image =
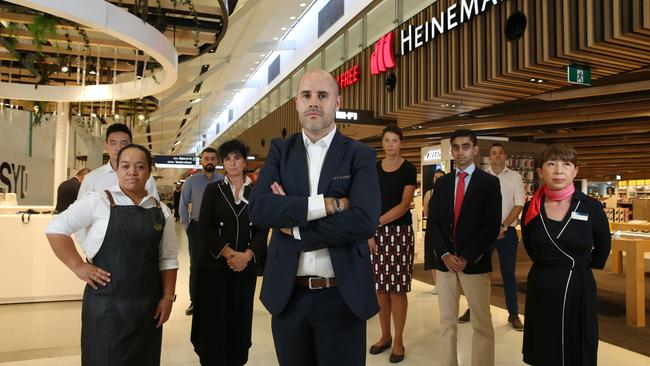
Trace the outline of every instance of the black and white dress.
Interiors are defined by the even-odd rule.
[[[602,206],[598,201],[577,191],[573,196],[569,212],[561,222],[548,219],[542,202],[541,213],[526,225],[522,225],[523,242],[533,264],[528,276],[523,345],[523,354],[524,362],[537,366],[597,366],[598,322],[596,306],[596,285],[591,268],[603,269],[610,251],[611,239],[607,219]],[[529,205],[526,203],[522,216],[525,217]]]

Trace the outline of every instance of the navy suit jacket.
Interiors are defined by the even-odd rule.
[[[318,186],[318,194],[323,194],[327,197],[347,197],[350,201],[350,209],[317,220],[307,221],[309,183],[306,151],[301,132],[286,139],[274,139],[271,143],[270,152],[255,185],[250,199],[249,214],[254,225],[273,228],[266,265],[260,299],[272,315],[279,315],[285,309],[294,287],[300,253],[328,248],[336,278],[337,286],[343,299],[352,312],[361,319],[368,319],[378,312],[367,239],[373,236],[379,223],[380,209],[380,194],[376,169],[376,152],[366,145],[348,138],[337,131],[327,152],[322,168]],[[281,228],[299,226],[301,241],[280,232]],[[286,196],[274,195],[270,187],[273,182],[278,182],[283,186]]]
[[[492,271],[491,257],[493,245],[498,235],[501,222],[501,208],[502,202],[499,178],[476,168],[466,189],[458,220],[456,232],[456,246],[453,241],[454,201],[455,191],[455,171],[440,178],[436,181],[432,197],[429,203],[429,211],[425,239],[425,256],[436,256],[436,269],[447,272],[448,270],[440,256],[448,252],[465,258],[468,262],[463,272],[469,274],[487,273]]]

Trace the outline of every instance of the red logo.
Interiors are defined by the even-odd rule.
[[[387,70],[396,66],[393,44],[393,31],[381,37],[376,43],[370,61],[372,75],[377,75]]]

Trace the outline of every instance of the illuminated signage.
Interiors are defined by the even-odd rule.
[[[370,59],[371,71],[371,75],[377,75],[390,69],[395,67],[396,63],[394,53],[393,38],[394,40],[393,31],[383,36],[376,42],[375,47]]]
[[[433,17],[428,21],[423,24],[415,26],[411,25],[400,31],[400,35],[401,55],[408,53],[435,39],[437,35],[440,35],[455,28],[473,17],[483,13],[488,9],[488,4],[496,5],[506,0],[462,0],[449,6],[446,10],[442,11],[438,17]]]
[[[358,120],[358,113],[356,112],[348,112],[340,110],[336,112],[336,119],[339,120],[344,120],[348,121],[352,120],[354,121]]]
[[[345,71],[340,75],[336,77],[336,81],[339,86],[339,89],[342,90],[360,81],[359,75],[360,76],[359,66],[356,65],[351,68]]]
[[[155,157],[155,164],[156,168],[167,168],[190,169],[200,169],[202,168],[199,162],[200,158],[194,155],[159,155]]]
[[[435,150],[430,150],[425,153],[423,160],[425,161],[436,160],[440,160],[441,158],[441,150],[439,149],[433,149]]]

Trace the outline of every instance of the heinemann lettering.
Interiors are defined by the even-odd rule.
[[[442,11],[438,17],[432,17],[431,20],[416,26],[410,25],[406,28],[400,31],[401,56],[418,48],[436,38],[435,37],[453,29],[474,17],[485,12],[488,8],[489,4],[495,5],[506,0],[462,0],[449,6],[446,10]]]

